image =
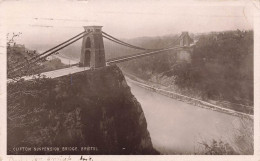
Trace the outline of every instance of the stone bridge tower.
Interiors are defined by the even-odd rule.
[[[179,45],[181,48],[177,50],[177,62],[185,62],[183,61],[190,63],[191,61],[191,55],[193,50],[191,46],[192,42],[193,44],[193,39],[189,36],[188,32],[182,32],[181,36],[180,37],[180,43]]]
[[[182,33],[180,37],[180,46],[183,47],[191,47],[189,46],[193,43],[193,39],[191,39],[191,38],[188,33],[189,32],[182,32]]]
[[[82,67],[88,67],[97,68],[106,66],[105,55],[103,39],[102,34],[102,26],[84,26],[84,30],[87,32],[91,32],[91,33],[84,37],[82,43],[81,54],[79,66]]]

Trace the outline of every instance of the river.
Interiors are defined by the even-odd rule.
[[[221,140],[229,143],[232,147],[236,148],[248,143],[248,139],[245,139],[247,142],[238,142],[233,141],[237,138],[236,130],[245,131],[249,131],[243,127],[245,127],[250,129],[253,128],[253,120],[248,120],[242,123],[240,118],[235,116],[191,105],[184,102],[178,101],[143,88],[136,85],[130,81],[127,82],[131,89],[131,91],[140,103],[144,112],[148,126],[148,130],[150,134],[154,148],[163,154],[191,154],[198,153],[204,147],[200,144],[204,141]],[[68,58],[59,56],[58,58],[64,62],[68,63]],[[250,154],[254,152],[251,150]]]
[[[235,116],[198,107],[179,101],[173,99],[159,94],[135,85],[133,82],[127,81],[127,82],[131,89],[131,91],[140,103],[144,112],[147,121],[148,127],[154,148],[163,154],[193,154],[203,150],[202,142],[204,141],[221,140],[229,143],[233,147],[241,146],[234,141],[236,139],[237,135],[235,131],[242,128],[241,119]],[[246,121],[247,126],[253,127],[253,121]]]

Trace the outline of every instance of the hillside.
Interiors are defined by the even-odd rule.
[[[30,63],[38,59],[38,58],[35,57],[40,54],[35,50],[31,50],[27,48],[23,45],[13,43],[15,44],[13,45],[8,45],[7,50],[7,77],[10,78],[14,78],[26,75],[36,74],[44,72],[67,67],[67,66],[62,63],[59,59],[55,59],[49,60],[44,59],[35,63]]]
[[[121,69],[127,73],[132,74],[147,81],[160,84],[164,86],[168,89],[185,95],[201,99],[207,101],[239,111],[253,114],[252,113],[252,108],[246,106],[253,106],[253,31],[238,31],[217,32],[194,35],[198,41],[193,53],[191,63],[176,63],[176,52],[173,51],[126,62],[120,64]],[[149,46],[149,39],[143,42],[148,48],[155,46],[152,42]],[[162,39],[157,39],[157,41],[165,41]],[[241,107],[240,104],[246,105]]]

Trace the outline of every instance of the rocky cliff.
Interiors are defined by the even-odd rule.
[[[120,69],[114,66],[83,72],[54,79],[38,79],[30,81],[21,81],[16,83],[8,84],[8,154],[158,154],[153,148],[145,117],[140,104],[132,94]]]

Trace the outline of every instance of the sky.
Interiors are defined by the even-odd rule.
[[[196,33],[215,31],[232,30],[238,29],[243,30],[253,29],[252,7],[254,4],[247,0],[237,1],[216,1],[212,0],[209,2],[204,1],[184,0],[180,1],[172,0],[132,0],[130,1],[124,0],[38,0],[5,0],[0,2],[0,25],[5,27],[6,32],[10,33],[15,32],[23,32],[19,39],[23,43],[57,43],[67,39],[83,31],[82,26],[93,25],[102,25],[104,31],[116,37],[123,38],[130,38],[148,36],[161,36],[169,34],[178,34],[185,31]]]

